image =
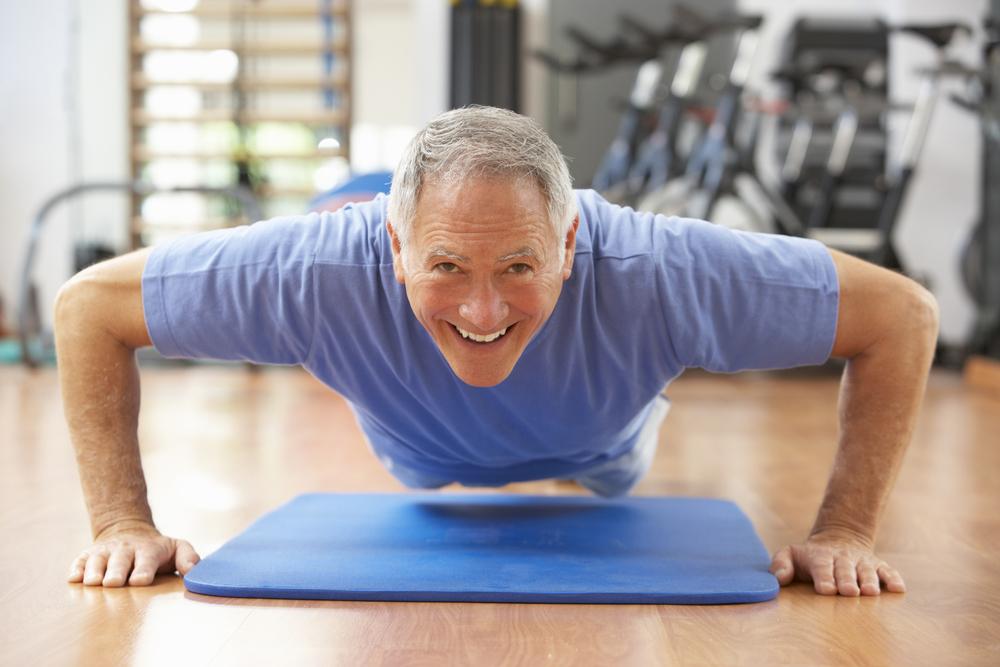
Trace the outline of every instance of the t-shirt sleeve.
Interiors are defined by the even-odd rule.
[[[142,276],[142,299],[147,328],[155,348],[166,357],[249,361],[274,364],[299,364],[307,357],[312,340],[315,315],[313,267],[319,218],[316,214],[271,219],[248,226],[191,235],[153,248]]]
[[[830,252],[818,241],[768,234],[741,232],[698,220],[657,218],[653,239],[657,261],[657,282],[667,339],[674,359],[683,367],[697,367],[716,372],[732,372],[755,369],[774,369],[821,364],[829,358],[836,334],[839,294],[839,282]]]

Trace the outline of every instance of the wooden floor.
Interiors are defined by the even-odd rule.
[[[152,588],[99,589],[64,583],[70,560],[89,543],[89,532],[53,371],[0,370],[0,665],[71,664],[267,665],[304,664],[393,665],[407,664],[784,665],[1000,665],[1000,397],[965,388],[956,374],[934,374],[920,425],[885,518],[878,551],[907,577],[908,593],[870,598],[820,597],[803,583],[783,590],[776,601],[754,605],[702,606],[303,602],[234,600],[188,594],[177,577],[160,577]],[[346,404],[299,370],[273,369],[254,374],[240,367],[145,368],[141,435],[152,506],[162,531],[191,540],[202,556],[221,545],[258,515],[306,491],[394,492],[402,489],[368,453]],[[804,537],[814,517],[835,447],[837,376],[827,375],[685,376],[669,390],[674,406],[664,428],[656,466],[635,493],[726,497],[740,503],[770,550]],[[540,482],[508,486],[505,492],[555,494],[581,492],[567,483]]]

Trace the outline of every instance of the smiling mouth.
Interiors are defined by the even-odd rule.
[[[496,342],[504,337],[517,323],[513,324],[498,331],[484,336],[475,334],[465,330],[453,324],[449,323],[452,329],[466,341],[478,345],[488,345]]]

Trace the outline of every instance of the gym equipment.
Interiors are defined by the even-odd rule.
[[[607,42],[600,41],[575,26],[567,26],[564,32],[576,46],[576,57],[570,61],[561,60],[553,54],[544,50],[534,50],[531,55],[556,73],[571,74],[591,74],[624,63],[638,62],[642,63],[656,58],[664,44],[658,35],[644,29],[640,31],[641,42],[631,41],[619,35]],[[619,15],[619,24],[635,32],[639,22],[625,15]]]
[[[934,47],[940,64],[921,72],[925,79],[911,114],[899,159],[890,165],[884,174],[872,165],[883,159],[881,144],[857,152],[859,133],[870,125],[870,118],[881,118],[896,108],[881,96],[883,66],[842,56],[829,63],[806,58],[776,73],[799,91],[794,125],[782,168],[786,192],[796,197],[791,203],[764,185],[754,165],[755,145],[753,123],[741,147],[737,131],[746,116],[755,121],[744,98],[745,69],[754,49],[744,44],[754,31],[752,24],[743,32],[729,82],[717,106],[714,121],[688,162],[684,175],[647,194],[638,204],[643,210],[712,220],[716,203],[725,195],[744,205],[754,231],[776,231],[792,235],[804,235],[886,267],[907,273],[893,244],[893,232],[922,149],[937,98],[939,78],[949,73],[945,52],[960,34],[972,33],[964,24],[886,26],[876,22],[884,32],[914,34]],[[838,217],[842,184],[857,184],[857,169],[849,170],[849,159],[863,153],[864,168],[859,171],[869,177],[875,218],[866,226],[839,226]],[[804,167],[818,126],[832,124],[831,141],[818,178]],[[751,186],[768,209],[771,221],[761,219],[745,200]],[[803,177],[808,172],[815,182],[808,185]]]
[[[683,45],[666,100],[662,103],[654,130],[639,146],[635,162],[628,171],[626,196],[632,201],[643,192],[661,187],[670,179],[680,174],[683,167],[683,159],[678,144],[678,136],[686,114],[691,104],[704,64],[706,48],[704,41],[698,40]]]
[[[648,60],[639,69],[627,108],[622,117],[616,136],[601,161],[593,178],[591,187],[600,192],[607,193],[627,181],[639,139],[642,119],[652,110],[656,90],[662,76],[662,66],[655,60]]]
[[[454,0],[451,4],[450,84],[450,99],[451,109],[473,104],[480,104],[505,108],[515,111],[519,111],[520,71],[520,12],[517,0]]]
[[[858,126],[858,113],[849,106],[839,114],[836,122],[831,150],[826,165],[825,174],[818,193],[818,199],[812,206],[806,226],[811,229],[825,226],[832,213],[834,197],[842,182],[851,148],[854,142]]]
[[[197,564],[183,579],[189,592],[215,596],[346,600],[689,604],[722,604],[767,601],[777,596],[778,582],[768,571],[770,559],[749,521],[734,503],[715,499],[642,497],[607,500],[595,497],[402,493],[398,494],[304,494],[265,516]]]
[[[759,113],[745,108],[743,96],[745,84],[756,52],[758,31],[763,17],[750,15],[719,18],[717,25],[736,34],[737,48],[726,84],[716,105],[711,123],[688,159],[683,175],[645,194],[638,202],[638,209],[669,215],[679,215],[710,220],[714,208],[721,198],[728,197],[744,207],[755,231],[774,231],[773,225],[777,224],[777,231],[788,234],[800,234],[804,225],[782,199],[765,186],[757,173],[754,160],[759,126]],[[774,222],[761,220],[738,191],[739,183],[746,183],[754,188],[767,202],[774,215]]]
[[[880,179],[886,170],[887,130],[884,113],[888,106],[889,28],[878,18],[856,17],[821,18],[805,16],[795,21],[785,40],[779,66],[772,74],[773,79],[782,83],[788,106],[776,119],[775,147],[780,156],[785,150],[779,192],[808,227],[875,228],[882,194],[879,190]]]
[[[626,17],[618,17],[624,29],[641,37],[641,44],[620,36],[604,44],[576,32],[578,59],[566,64],[542,53],[538,56],[559,72],[587,73],[633,59],[641,62],[632,96],[615,137],[594,177],[593,186],[611,201],[652,212],[714,220],[748,229],[809,237],[883,266],[909,274],[892,243],[896,224],[923,147],[937,98],[939,78],[957,73],[946,53],[959,36],[972,31],[961,23],[889,25],[877,18],[797,19],[790,35],[783,64],[773,74],[788,87],[789,99],[772,105],[753,98],[744,87],[754,55],[761,16],[723,15],[708,17],[682,5],[675,7],[670,28],[658,33]],[[696,114],[691,79],[683,74],[683,59],[651,58],[651,52],[683,46],[683,56],[703,46],[708,35],[729,32],[738,44],[727,78],[708,121],[703,123],[693,149],[685,151],[677,147],[677,123]],[[921,71],[923,81],[915,104],[903,105],[890,100],[888,80],[889,38],[897,34],[910,34],[932,46],[939,64]],[[766,184],[756,164],[759,131],[763,115],[778,117],[781,186],[776,190]],[[905,109],[910,115],[900,155],[889,156],[887,133],[888,115]],[[740,207],[743,215],[735,222],[715,210],[723,199]],[[659,79],[671,80],[670,91],[657,106],[654,90]]]
[[[760,25],[762,18],[723,14],[709,19],[691,9],[679,4],[673,7],[673,16],[667,28],[657,31],[626,15],[618,16],[622,28],[641,37],[639,43],[619,36],[604,44],[573,28],[567,28],[567,34],[577,45],[578,55],[574,61],[564,62],[545,52],[536,52],[535,56],[557,72],[578,74],[596,72],[613,65],[635,61],[641,62],[632,91],[615,137],[603,158],[592,181],[592,187],[612,201],[631,204],[638,200],[643,192],[661,185],[684,169],[684,159],[678,146],[678,133],[693,107],[695,90],[700,79],[706,56],[706,41],[715,35],[741,32]],[[663,100],[657,100],[660,81],[669,78],[670,84]]]
[[[799,20],[795,31],[797,60],[775,72],[775,77],[789,84],[795,100],[782,122],[793,126],[782,168],[783,192],[797,214],[803,217],[805,235],[885,267],[907,273],[892,240],[901,207],[920,157],[938,95],[939,78],[956,72],[945,56],[947,50],[960,34],[972,34],[969,27],[959,23],[890,26],[879,20],[832,21],[837,30],[819,20]],[[919,71],[923,79],[918,98],[911,108],[895,104],[889,100],[885,74],[889,34],[911,33],[929,43],[937,51],[938,65]],[[896,161],[888,161],[884,126],[887,113],[904,109],[911,112],[900,155]],[[814,156],[810,167],[805,158],[818,127],[831,137],[829,153],[819,167]],[[818,42],[813,50],[802,48],[800,42]],[[836,41],[834,35],[847,34]]]
[[[649,60],[641,66],[630,99],[629,109],[624,117],[617,136],[609,148],[593,179],[592,186],[612,202],[630,204],[646,189],[665,182],[679,171],[678,135],[686,114],[693,102],[695,89],[700,79],[705,57],[705,41],[713,32],[728,27],[716,25],[707,26],[700,22],[700,18],[682,6],[675,6],[673,24],[661,32],[654,31],[626,15],[618,17],[623,26],[640,35],[651,51],[666,51],[666,56],[659,55],[657,60]],[[654,115],[657,103],[657,91],[664,74],[672,72],[672,78],[664,100],[660,101],[654,129],[640,140],[640,123]]]
[[[993,18],[986,20],[988,40],[984,48],[983,68],[979,71],[969,70],[963,71],[971,92],[963,97],[953,96],[951,100],[979,117],[983,144],[980,220],[976,223],[962,251],[960,269],[964,284],[976,307],[976,316],[962,356],[982,354],[1000,359],[1000,190],[997,186],[1000,181],[1000,0],[993,0]]]
[[[243,187],[179,187],[162,189],[143,182],[131,182],[101,182],[83,183],[60,190],[45,200],[31,223],[22,266],[18,313],[18,333],[23,363],[30,368],[38,367],[43,359],[52,357],[54,344],[52,332],[44,328],[40,314],[37,288],[33,278],[36,256],[45,222],[55,207],[64,202],[85,194],[95,192],[121,192],[144,196],[159,193],[198,193],[223,197],[233,202],[251,223],[263,219],[263,215],[253,194]],[[76,270],[82,270],[86,265],[80,266],[81,258],[78,253]],[[96,258],[107,257],[106,252]],[[96,257],[90,257],[84,261],[90,261]]]
[[[959,34],[972,35],[971,28],[963,24],[952,23],[929,26],[907,25],[897,27],[897,31],[917,35],[935,47],[939,60],[939,66],[925,71],[925,76],[905,134],[900,161],[889,170],[887,177],[889,186],[877,221],[878,241],[875,247],[862,255],[876,264],[906,272],[894,247],[892,236],[900,210],[924,145],[929,125],[939,93],[939,77],[947,71],[944,65],[946,61],[945,50]]]
[[[575,74],[596,72],[614,65],[636,61],[641,62],[635,81],[615,137],[599,164],[591,185],[596,190],[607,193],[624,184],[634,159],[636,149],[644,133],[645,120],[653,109],[661,79],[664,73],[659,54],[662,48],[678,39],[674,34],[660,35],[648,30],[640,22],[620,14],[619,23],[641,37],[641,42],[634,43],[619,36],[607,43],[603,43],[573,26],[566,27],[566,35],[577,45],[577,58],[565,63],[546,51],[534,51],[534,56],[556,72]]]
[[[732,159],[734,133],[740,118],[741,96],[756,48],[756,33],[762,22],[762,17],[751,17],[744,24],[733,27],[737,32],[737,54],[733,62],[727,84],[717,104],[712,122],[702,139],[689,158],[682,177],[647,195],[638,203],[641,209],[665,213],[669,212],[699,218],[707,217],[721,190],[727,161]]]
[[[778,144],[782,142],[781,126],[792,126],[781,170],[781,192],[809,229],[849,223],[853,225],[874,225],[876,217],[864,207],[864,201],[876,202],[880,197],[876,190],[884,166],[886,138],[882,129],[881,119],[888,107],[880,76],[873,76],[871,72],[884,72],[885,64],[879,60],[839,65],[821,62],[814,71],[801,64],[782,67],[772,73],[773,78],[788,85],[794,97],[779,118]],[[825,140],[831,134],[829,151],[820,169],[817,165],[815,145]],[[843,199],[853,194],[850,215],[833,216],[844,211]],[[856,151],[860,129],[865,145],[865,151]],[[859,183],[869,189],[858,196]]]

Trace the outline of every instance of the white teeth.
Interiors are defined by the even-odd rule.
[[[477,342],[484,343],[492,342],[502,336],[507,332],[507,327],[497,332],[483,336],[472,333],[461,328],[456,325],[453,325],[456,329],[464,338],[473,340]]]

